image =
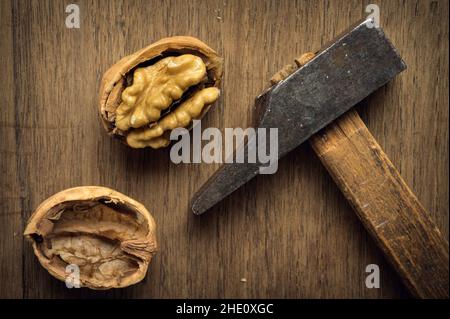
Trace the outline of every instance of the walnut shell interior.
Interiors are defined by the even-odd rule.
[[[100,89],[100,114],[104,125],[108,132],[134,148],[150,147],[154,148],[167,147],[170,143],[170,132],[177,127],[191,127],[192,119],[201,119],[218,98],[220,93],[218,89],[222,75],[222,60],[215,51],[199,40],[191,37],[172,37],[163,39],[137,52],[122,59],[114,65],[104,74]]]
[[[137,283],[145,277],[148,266],[157,248],[155,233],[155,223],[152,217],[142,204],[118,192],[104,187],[88,186],[69,189],[56,194],[44,201],[36,210],[30,218],[24,234],[32,243],[34,252],[41,264],[45,268],[55,277],[64,281],[67,276],[66,269],[67,265],[76,265],[80,271],[80,282],[82,286],[94,289],[104,289],[125,287]]]

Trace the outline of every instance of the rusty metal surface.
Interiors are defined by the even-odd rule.
[[[278,150],[280,158],[305,141],[311,136],[348,110],[356,104],[389,81],[407,67],[393,46],[380,28],[368,27],[366,20],[351,28],[328,46],[319,52],[315,58],[285,79],[269,89],[257,98],[256,105],[260,118],[258,127],[265,128],[278,128]],[[194,196],[191,203],[193,212],[198,215],[203,213],[258,174],[261,163],[249,163],[245,159],[245,163],[235,163],[225,164],[204,184]],[[249,144],[245,144],[244,149],[246,159],[249,150]]]

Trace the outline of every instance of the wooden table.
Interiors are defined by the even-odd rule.
[[[408,296],[395,272],[387,263],[309,146],[305,144],[280,161],[278,174],[254,179],[204,216],[195,216],[189,211],[188,200],[198,188],[216,169],[218,165],[198,164],[172,164],[168,151],[132,150],[109,138],[101,127],[97,111],[98,84],[103,72],[119,58],[163,37],[175,35],[191,35],[201,39],[221,53],[225,61],[225,73],[220,101],[202,122],[202,127],[247,127],[253,119],[253,101],[275,72],[303,52],[316,49],[363,16],[367,1],[76,1],[81,11],[81,29],[67,29],[65,8],[71,1],[1,1],[0,79],[2,84],[0,123],[1,148],[0,254],[0,297],[31,298],[114,297],[163,298],[193,298],[216,297],[239,298],[313,298],[322,297],[395,298]],[[448,1],[386,1],[377,1],[381,11],[381,25],[408,65],[408,70],[357,106],[362,118],[447,238],[449,233],[448,104]],[[160,250],[143,282],[127,289],[110,291],[68,290],[63,283],[52,278],[38,263],[29,244],[21,238],[27,219],[40,202],[61,189],[80,185],[104,185],[118,190],[144,203],[157,220]],[[381,271],[381,289],[368,289],[365,285],[367,264],[378,264]]]

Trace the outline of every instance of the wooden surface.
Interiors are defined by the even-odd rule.
[[[415,298],[449,298],[449,245],[424,208],[406,184],[396,169],[362,121],[356,110],[351,110],[309,139],[312,147],[354,209],[361,221],[384,253],[386,258],[402,278],[407,289]]]
[[[119,58],[165,36],[188,35],[200,38],[223,55],[225,62],[223,92],[219,102],[202,122],[202,127],[246,127],[253,121],[253,100],[274,73],[301,53],[314,50],[365,15],[364,8],[371,1],[153,1],[80,1],[81,29],[65,29],[65,1],[0,1],[1,55],[2,111],[0,115],[1,156],[0,263],[0,296],[21,298],[90,297],[184,298],[207,297],[293,297],[342,297],[395,298],[408,297],[406,291],[308,144],[303,145],[282,160],[277,174],[254,179],[206,215],[193,217],[188,208],[189,198],[218,166],[205,164],[174,165],[170,161],[168,151],[131,150],[105,135],[97,114],[97,89],[102,73]],[[389,84],[364,101],[358,108],[366,124],[448,240],[448,1],[377,1],[381,11],[381,25],[408,65],[408,69]],[[157,223],[160,250],[143,282],[131,288],[113,291],[69,290],[40,267],[29,244],[21,236],[28,217],[41,201],[58,191],[70,187],[90,184],[111,187],[140,201],[153,213]],[[381,289],[365,288],[366,265],[376,263],[381,269]]]

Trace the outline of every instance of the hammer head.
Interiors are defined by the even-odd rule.
[[[322,50],[311,61],[277,84],[266,91],[257,98],[256,105],[259,115],[259,128],[278,128],[278,153],[281,157],[305,141],[314,134],[373,92],[388,82],[407,67],[382,30],[374,26],[372,21],[368,19],[351,28]],[[231,163],[223,165],[205,184],[194,196],[192,203],[192,209],[195,214],[201,214],[252,178],[258,174],[260,163],[250,163],[244,160],[244,163]],[[247,157],[249,144],[242,146]]]

